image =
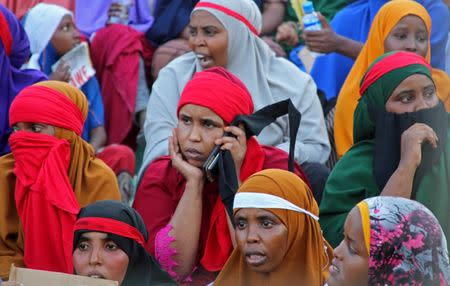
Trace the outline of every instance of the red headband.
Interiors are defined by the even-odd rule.
[[[77,105],[65,95],[55,90],[45,86],[37,85],[33,85],[22,90],[13,101],[10,108],[9,117],[10,127],[19,122],[36,122],[43,123],[71,130],[80,136],[81,135],[84,122],[84,119],[81,111]]]
[[[143,234],[134,227],[124,222],[109,218],[95,217],[88,217],[84,218],[81,218],[76,221],[74,228],[74,232],[80,230],[98,231],[100,232],[109,233],[124,237],[129,238],[135,241],[139,244],[144,247],[145,241]]]
[[[200,2],[195,6],[195,8],[193,9],[202,7],[207,8],[215,9],[220,11],[240,21],[246,25],[250,30],[252,32],[257,36],[259,36],[259,34],[257,30],[248,20],[238,13],[230,9],[220,5],[214,3],[206,2]]]
[[[193,77],[186,85],[182,93],[178,104],[177,115],[182,107],[187,104],[192,104],[202,106],[210,109],[225,121],[229,125],[237,115],[247,115],[252,114],[254,108],[252,99],[250,94],[242,81],[225,69],[221,67],[215,67],[196,73]]]
[[[426,66],[431,72],[432,68],[426,60],[426,59],[421,56],[414,53],[409,52],[399,51],[400,52],[395,52],[383,58],[371,66],[368,71],[364,77],[360,89],[360,95],[363,95],[368,88],[381,77],[387,73],[396,69],[402,68],[411,65],[417,64]]]
[[[9,29],[9,25],[4,15],[0,11],[0,39],[3,44],[4,48],[6,52],[7,56],[10,56],[12,47],[12,37]]]

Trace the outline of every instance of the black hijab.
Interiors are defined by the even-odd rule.
[[[171,278],[160,266],[148,252],[136,240],[104,231],[108,234],[108,238],[115,242],[121,250],[122,250],[129,256],[129,262],[126,274],[121,286],[152,285],[164,286],[177,285]],[[103,201],[99,201],[86,207],[82,208],[78,216],[77,221],[83,218],[106,218],[116,220],[127,224],[137,229],[142,235],[147,242],[148,237],[148,233],[144,222],[139,214],[132,208],[120,202],[108,200]],[[86,227],[86,229],[80,229],[74,232],[73,251],[75,250],[83,233],[95,231]]]

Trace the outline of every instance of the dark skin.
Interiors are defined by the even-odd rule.
[[[309,50],[314,52],[323,53],[327,53],[336,52],[356,60],[364,44],[339,35],[335,33],[323,15],[319,12],[317,13],[323,29],[319,31],[303,31],[302,36]],[[296,29],[296,24],[292,22],[286,22],[278,27],[276,37],[277,42],[283,42],[291,46],[296,46],[298,43],[298,37]]]
[[[361,216],[358,208],[354,207],[348,215],[344,227],[344,239],[334,251],[334,258],[330,267],[330,275],[327,281],[329,286],[346,286],[350,285],[355,286],[367,286],[368,280],[368,264],[369,254],[366,246],[363,232]]]
[[[186,180],[185,190],[169,223],[173,228],[168,234],[177,239],[170,245],[178,252],[174,259],[178,264],[174,269],[178,276],[183,278],[191,273],[198,257],[199,239],[201,225],[202,203],[202,195],[205,178],[201,167],[216,145],[221,145],[222,149],[230,150],[238,175],[246,152],[246,138],[243,130],[234,126],[225,126],[224,122],[218,115],[208,108],[192,104],[186,104],[180,109],[178,117],[178,124],[169,140],[169,153],[173,167],[179,171]],[[233,228],[229,221],[229,229],[232,241],[234,237]],[[236,137],[228,136],[223,137],[224,132],[230,132]]]
[[[437,148],[438,138],[435,132],[430,126],[420,123],[416,123],[402,133],[401,140],[401,148],[400,161],[398,167],[389,180],[380,195],[393,196],[398,196],[410,199],[412,190],[413,180],[417,169],[420,164],[422,155],[422,145],[427,142],[434,148]],[[421,74],[414,74],[400,83],[389,98],[385,106],[387,111],[400,114],[407,112],[415,112],[424,109],[432,108],[437,105],[439,101],[433,81],[426,76]]]
[[[68,52],[80,43],[80,35],[70,15],[65,15],[62,19],[51,39],[51,42],[57,52],[58,56],[62,56]],[[97,153],[101,148],[105,146],[107,139],[106,131],[104,126],[99,126],[91,130],[90,135],[90,143]],[[61,62],[58,66],[56,70],[50,75],[50,79],[64,81],[68,82],[70,79],[70,67],[63,62]]]
[[[260,35],[269,35],[275,32],[278,26],[282,23],[286,8],[286,4],[280,0],[272,0],[268,1],[266,0],[263,5],[262,20],[262,27]]]
[[[237,211],[234,216],[234,219],[236,227],[235,232],[236,240],[236,244],[250,269],[257,272],[268,273],[275,271],[282,262],[288,250],[288,229],[277,216],[268,210],[256,208],[244,208]]]

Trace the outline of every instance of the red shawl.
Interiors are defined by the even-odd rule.
[[[131,130],[137,92],[139,69],[139,56],[142,56],[146,65],[152,58],[153,50],[147,42],[144,35],[130,27],[118,24],[109,25],[96,33],[91,46],[91,52],[93,64],[96,70],[98,80],[100,81],[105,111],[105,126],[108,136],[108,140],[107,144],[121,144]]]
[[[67,139],[59,139],[51,135],[20,131],[12,134],[9,140],[15,162],[14,171],[16,178],[15,195],[16,207],[22,224],[25,237],[24,246],[24,264],[29,268],[69,273],[73,272],[72,260],[73,226],[80,208],[67,173],[69,168],[71,157],[71,146]],[[34,85],[22,90],[12,103],[10,110],[10,122],[11,126],[19,122],[40,122],[71,129],[77,134],[81,133],[84,119],[80,110],[67,96],[47,87]],[[41,107],[36,109],[36,105]]]

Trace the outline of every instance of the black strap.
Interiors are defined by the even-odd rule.
[[[301,119],[301,114],[292,103],[290,99],[272,104],[261,109],[251,115],[238,115],[230,125],[237,126],[241,123],[244,123],[245,127],[245,131],[247,139],[253,136],[257,136],[267,126],[275,121],[279,117],[288,114],[289,118],[289,126],[290,140],[288,166],[289,171],[294,172],[294,156],[296,139]],[[231,153],[227,150],[223,150],[218,160],[219,193],[221,197],[222,201],[226,208],[231,219],[233,215],[233,208],[234,196],[239,186],[233,159]]]

